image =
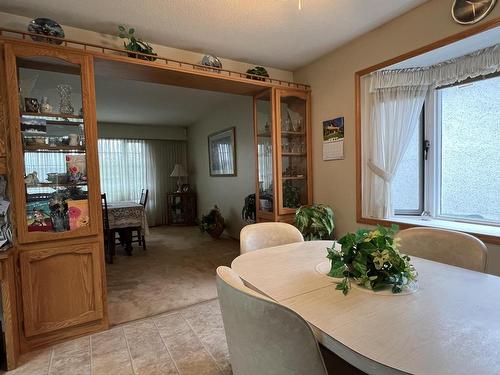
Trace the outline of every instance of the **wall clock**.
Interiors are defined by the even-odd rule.
[[[454,0],[451,12],[453,18],[457,23],[464,24],[473,24],[478,22],[488,15],[494,7],[496,3],[496,0]]]

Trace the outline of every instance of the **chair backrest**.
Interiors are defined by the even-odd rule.
[[[248,225],[243,228],[240,233],[240,250],[241,254],[251,251],[274,246],[283,245],[296,242],[303,242],[304,239],[301,233],[297,228],[290,224],[278,222],[267,222]]]
[[[217,268],[217,286],[223,321],[229,350],[232,369],[234,375],[249,375],[262,374],[285,375],[326,375],[327,371],[317,342],[311,329],[307,322],[295,312],[283,306],[278,304],[246,287],[240,278],[232,269],[223,266]]]
[[[484,243],[474,236],[460,232],[434,228],[420,227],[416,227],[399,231],[395,237],[400,239],[400,248],[402,253],[472,270],[477,271],[484,272],[486,268],[487,256],[487,249]]]
[[[143,189],[142,188],[141,195],[139,203],[140,204],[145,208],[147,203],[149,191],[148,189]]]
[[[103,217],[103,226],[105,231],[108,230],[109,230],[109,216],[107,200],[106,195],[104,192],[103,194],[101,194],[102,213]]]

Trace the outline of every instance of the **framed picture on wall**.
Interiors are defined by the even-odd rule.
[[[210,176],[216,177],[233,176],[237,176],[236,161],[235,130],[235,127],[234,127],[212,134],[208,136],[209,167]]]

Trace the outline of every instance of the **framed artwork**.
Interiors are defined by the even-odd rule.
[[[208,136],[209,166],[209,170],[210,176],[214,177],[237,176],[236,161],[235,128],[234,127],[212,134]]]

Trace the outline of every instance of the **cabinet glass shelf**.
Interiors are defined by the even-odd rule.
[[[42,63],[34,57],[35,63],[18,66],[20,101],[19,127],[24,159],[24,172],[27,232],[64,232],[76,230],[89,225],[89,215],[87,169],[87,154],[85,138],[85,122],[81,113],[82,99],[81,76],[75,73],[80,71],[80,65],[72,64],[72,74],[43,68],[52,58],[44,58]]]

